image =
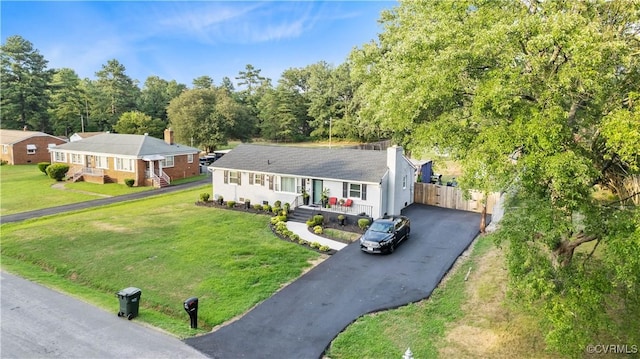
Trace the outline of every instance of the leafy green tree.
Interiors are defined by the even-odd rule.
[[[175,80],[167,81],[155,76],[151,76],[147,78],[141,91],[138,100],[137,109],[153,118],[158,119],[167,124],[168,120],[166,112],[166,108],[171,100],[179,95],[182,91],[186,90],[186,85],[178,84]]]
[[[83,118],[85,110],[85,94],[81,85],[80,79],[72,69],[64,68],[55,71],[50,86],[49,114],[54,132],[54,134],[68,136],[75,132],[81,132],[83,128]]]
[[[255,129],[256,130],[255,135],[259,135],[258,130],[260,129],[259,112],[258,104],[263,95],[272,88],[271,80],[260,75],[261,70],[255,68],[251,65],[247,63],[245,71],[240,71],[236,79],[241,90],[235,92],[235,97],[240,103],[246,107],[250,118],[250,122],[256,124]]]
[[[167,110],[171,128],[175,131],[176,141],[202,148],[209,152],[222,145],[226,144],[230,135],[236,128],[237,122],[244,116],[243,107],[237,104],[224,89],[195,89],[186,91],[171,101]]]
[[[639,30],[640,2],[614,1],[585,2],[525,1],[407,1],[381,15],[384,31],[377,40],[351,52],[352,77],[360,83],[355,93],[360,119],[393,134],[395,141],[416,152],[437,146],[462,162],[466,173],[459,179],[462,188],[508,191],[511,205],[496,235],[500,244],[506,243],[511,293],[524,305],[539,314],[549,347],[569,355],[580,356],[586,345],[605,337],[633,343],[640,341],[640,325],[636,314],[640,312],[640,214],[618,190],[625,180],[638,174],[638,135],[640,128],[635,100],[639,81]],[[595,189],[610,189],[619,199],[614,203],[603,203]],[[633,134],[627,138],[622,131]]]
[[[122,113],[129,111],[135,110],[140,91],[136,84],[126,73],[125,67],[116,60],[112,59],[107,62],[100,71],[96,72],[95,88],[93,106],[91,113],[93,119],[98,125],[99,130],[106,131],[111,130]]]
[[[209,89],[214,88],[214,81],[211,77],[207,76],[201,76],[199,77],[194,79],[192,83],[193,83],[193,89]]]
[[[47,69],[47,60],[34,48],[32,43],[19,36],[10,36],[0,48],[0,82],[1,86],[0,97],[0,102],[2,117],[0,123],[1,128],[18,129],[26,128],[50,133],[51,127],[48,120],[48,96],[47,87],[53,73]]]
[[[261,133],[263,138],[276,141],[300,141],[305,135],[305,131],[307,115],[307,108],[304,98],[298,93],[290,90],[280,84],[276,89],[272,89],[266,92],[259,102],[258,107],[260,111],[259,116],[261,123]]]
[[[129,111],[131,112],[126,112],[120,116],[120,118],[114,127],[115,131],[122,134],[147,134],[153,137],[159,138],[163,138],[164,130],[166,127],[166,123],[159,119],[153,119],[147,114],[137,111]]]

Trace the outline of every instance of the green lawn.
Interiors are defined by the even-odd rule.
[[[36,165],[5,165],[0,167],[0,215],[5,215],[39,209],[102,198],[104,196],[114,196],[153,189],[149,187],[134,187],[130,188],[123,184],[95,184],[83,182],[72,183],[62,182],[56,182],[41,172]],[[56,184],[63,185],[67,190],[51,187]]]
[[[199,188],[137,201],[123,203],[20,223],[9,223],[2,225],[2,264],[4,268],[71,293],[114,312],[118,312],[118,301],[114,294],[120,289],[131,286],[140,288],[142,292],[140,320],[182,336],[186,336],[208,330],[244,312],[270,296],[285,284],[299,276],[319,254],[295,244],[277,239],[268,228],[269,217],[194,205],[200,194],[210,187],[204,186]],[[191,331],[182,304],[185,299],[193,296],[200,297],[199,331]]]

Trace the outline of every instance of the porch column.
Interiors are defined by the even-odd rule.
[[[155,167],[153,163],[153,161],[148,161],[149,172],[149,176],[151,179],[154,175],[154,167]]]

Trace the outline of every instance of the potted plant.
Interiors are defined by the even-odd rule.
[[[303,187],[302,191],[303,203],[305,205],[309,205],[309,198],[310,196],[308,192]]]
[[[329,196],[329,190],[328,188],[324,188],[321,194],[321,202],[323,207],[327,207]]]

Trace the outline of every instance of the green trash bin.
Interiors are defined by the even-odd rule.
[[[120,309],[118,313],[118,317],[125,317],[130,320],[137,316],[139,312],[139,305],[141,294],[141,289],[133,287],[129,287],[124,289],[123,289],[117,293],[119,299]]]

